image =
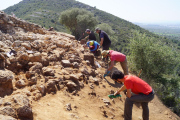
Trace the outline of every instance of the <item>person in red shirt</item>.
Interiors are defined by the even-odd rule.
[[[123,54],[119,52],[111,50],[103,50],[101,54],[103,58],[110,57],[111,63],[107,70],[106,70],[105,74],[109,71],[114,67],[115,61],[118,62],[120,62],[121,65],[125,75],[128,75],[128,71],[127,62],[126,55]]]
[[[154,91],[150,85],[143,80],[136,76],[130,75],[124,75],[121,71],[117,70],[115,70],[111,75],[111,79],[120,83],[124,83],[124,84],[119,90],[114,93],[114,95],[120,94],[120,92],[126,90],[127,88],[127,93],[126,95],[127,97],[125,101],[124,114],[124,120],[132,120],[132,113],[133,103],[136,102],[140,102],[143,110],[142,116],[143,118],[143,120],[149,120],[149,111],[148,104],[154,97]],[[133,92],[136,95],[132,95]]]

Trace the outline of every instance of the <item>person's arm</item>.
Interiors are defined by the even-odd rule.
[[[125,95],[129,98],[132,96],[131,91],[131,89],[127,89],[127,94]]]
[[[100,45],[101,46],[102,46],[104,39],[105,38],[101,38]]]
[[[124,84],[119,90],[114,93],[114,95],[120,94],[120,92],[126,90],[126,86]]]
[[[111,61],[111,64],[110,67],[106,70],[109,71],[114,67],[114,61]]]
[[[89,42],[88,40],[87,45],[89,48]]]

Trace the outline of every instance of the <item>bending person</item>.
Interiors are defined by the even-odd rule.
[[[148,104],[152,99],[153,101],[154,95],[154,91],[150,85],[143,80],[136,76],[130,75],[124,75],[121,71],[117,70],[113,72],[111,76],[111,79],[120,83],[122,83],[123,81],[124,84],[119,90],[114,93],[114,95],[120,94],[120,92],[126,90],[127,88],[127,93],[126,95],[127,97],[125,101],[124,114],[124,120],[132,120],[132,113],[133,103],[136,102],[140,102],[143,110],[142,115],[143,120],[149,120],[149,111]],[[132,95],[133,92],[136,95]]]
[[[107,70],[106,70],[105,74],[107,74],[114,66],[115,62],[120,62],[121,65],[125,75],[128,75],[128,71],[127,62],[126,55],[123,54],[119,52],[111,50],[103,50],[101,54],[102,55],[102,59],[103,58],[109,57],[111,61],[111,63]]]

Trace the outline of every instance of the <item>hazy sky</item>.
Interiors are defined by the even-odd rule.
[[[141,23],[148,22],[154,23],[152,22],[180,22],[180,0],[75,0],[86,4],[87,4],[93,7],[96,6],[96,8],[107,12],[126,20],[132,22],[137,22]],[[1,0],[0,9],[1,10],[5,9],[8,7],[18,3],[19,2],[23,0]]]

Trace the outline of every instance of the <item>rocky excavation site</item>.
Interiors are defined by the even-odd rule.
[[[22,20],[8,15],[2,11],[0,11],[0,119],[3,120],[76,120],[101,120],[108,119],[123,120],[123,115],[124,103],[126,96],[122,93],[122,97],[113,99],[108,98],[108,95],[114,93],[121,85],[115,82],[108,77],[103,79],[103,74],[105,70],[105,65],[101,60],[101,56],[95,56],[89,52],[89,50],[85,49],[80,41],[75,40],[75,37],[69,34],[53,31],[49,31],[39,25]],[[156,96],[155,99],[149,104],[150,112],[150,120],[178,120],[179,118],[161,103]],[[133,109],[133,120],[141,120],[142,108],[136,104]],[[98,62],[101,66],[100,68],[94,63]],[[120,65],[117,63],[116,68],[121,69]]]

